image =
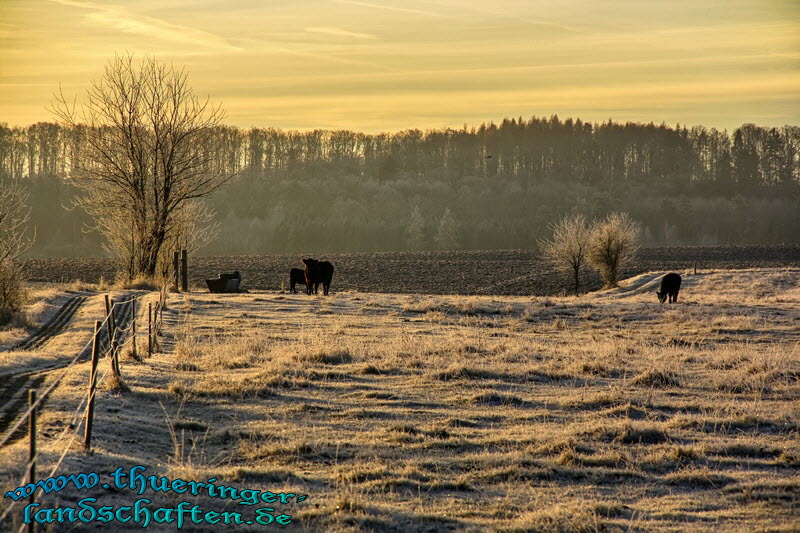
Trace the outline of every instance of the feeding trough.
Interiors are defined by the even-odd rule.
[[[241,292],[239,287],[241,276],[238,270],[232,273],[221,273],[218,278],[206,279],[206,282],[211,293],[236,293]]]

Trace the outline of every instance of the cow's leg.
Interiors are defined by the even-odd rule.
[[[325,283],[323,283],[323,287],[324,295],[327,296],[329,292],[329,284]]]

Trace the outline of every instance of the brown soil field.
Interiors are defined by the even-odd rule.
[[[570,286],[567,275],[554,269],[541,259],[539,252],[528,250],[486,250],[482,251],[462,251],[305,254],[287,254],[256,256],[190,257],[190,284],[204,288],[204,280],[224,272],[241,271],[243,289],[279,290],[284,283],[288,291],[288,273],[292,267],[302,267],[301,257],[311,257],[331,261],[335,268],[332,288],[333,292],[347,290],[365,292],[438,294],[554,295],[561,294]],[[624,277],[657,270],[683,271],[694,268],[695,261],[700,269],[726,269],[800,267],[800,245],[781,246],[644,248],[640,250],[636,260],[625,268]],[[101,278],[112,282],[115,277],[115,265],[109,259],[31,259],[24,262],[28,279],[37,282],[69,282],[77,280],[96,284]],[[590,290],[600,288],[600,279],[592,272],[586,272],[585,289]]]

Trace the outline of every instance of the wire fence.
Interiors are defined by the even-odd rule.
[[[118,341],[127,339],[135,344],[136,333],[135,329],[136,319],[135,303],[138,297],[128,295],[126,299],[113,302],[103,320],[99,322],[92,337],[78,352],[46,389],[27,408],[7,431],[0,441],[0,448],[6,445],[21,427],[42,404],[49,394],[57,387],[73,366],[84,358],[87,351],[91,349],[101,331],[109,331],[109,323],[114,321],[114,311],[118,309],[131,315],[129,320],[119,329],[114,328],[102,349],[102,357],[111,361],[96,383],[103,383],[110,373],[115,373],[115,363],[114,358],[118,356],[120,346],[115,345]],[[88,407],[96,397],[98,388],[92,387],[90,382],[89,393],[84,396],[70,416],[63,430],[50,442],[49,447],[57,449],[63,444],[63,451],[46,476],[39,479],[48,479],[54,477],[76,439],[80,437],[80,429],[85,428],[81,421],[87,421],[86,414]],[[167,299],[167,288],[169,283],[165,282],[158,290],[158,298],[155,307],[149,315],[148,334],[148,346],[153,346],[155,337],[159,335],[163,324],[163,312]],[[30,479],[25,483],[31,468],[43,456],[38,449],[25,465],[25,472],[13,488],[26,487],[32,484],[30,497],[40,488],[36,485],[36,479]],[[21,498],[11,502],[0,515],[0,525],[4,522]],[[23,523],[18,531],[25,529],[28,525]]]

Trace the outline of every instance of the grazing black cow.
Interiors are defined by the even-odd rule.
[[[324,295],[328,295],[334,269],[331,263],[327,261],[319,261],[311,258],[302,260],[305,266],[305,277],[307,290],[307,294],[312,294],[312,287],[314,295],[318,293],[318,287],[321,282],[323,285],[323,291]]]
[[[676,273],[669,273],[662,278],[661,287],[661,291],[655,291],[662,305],[669,296],[669,303],[677,302],[680,287],[682,279],[681,276]]]
[[[296,284],[306,285],[306,280],[305,273],[303,269],[295,268],[290,269],[290,292],[297,293]]]

